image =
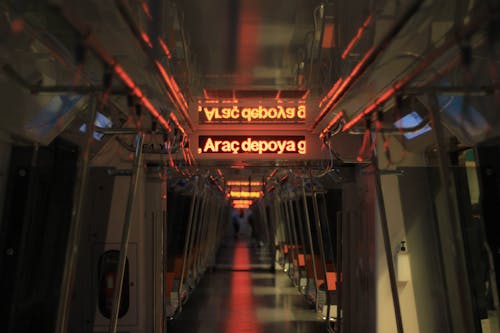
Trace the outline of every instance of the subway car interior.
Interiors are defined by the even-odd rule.
[[[499,271],[500,261],[500,1],[493,0],[0,0],[0,328],[0,332],[218,333],[315,332],[362,333],[500,333]]]

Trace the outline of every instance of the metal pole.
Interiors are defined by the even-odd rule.
[[[313,266],[314,282],[316,295],[315,296],[316,310],[318,306],[318,287],[317,283],[318,277],[316,266],[315,254],[312,235],[311,228],[311,223],[307,203],[307,198],[305,188],[305,181],[303,177],[302,182],[302,194],[303,198],[304,212],[306,219],[306,229],[309,241],[310,248],[311,254],[311,258]]]
[[[86,140],[79,159],[78,166],[78,175],[76,179],[73,196],[73,205],[67,247],[65,257],[65,264],[61,284],[61,291],[59,297],[55,333],[66,333],[67,329],[71,295],[77,263],[81,235],[81,218],[88,177],[90,161],[89,162],[90,149],[93,139],[93,128],[98,105],[96,95],[89,97],[89,113],[87,121],[87,125]]]
[[[267,235],[266,244],[269,252],[272,256],[270,264],[271,264],[270,270],[274,273],[275,267],[275,246],[276,228],[273,223],[273,219],[271,214],[272,210],[271,204],[269,201],[269,217],[267,211],[264,201],[261,204],[262,213],[264,217],[264,221],[266,226],[266,231]]]
[[[455,210],[452,197],[450,193],[450,183],[451,185],[449,162],[445,146],[445,135],[440,116],[440,110],[436,95],[429,96],[432,104],[430,108],[431,120],[433,127],[438,150],[438,156],[439,172],[443,190],[443,198],[445,202],[445,220],[449,223],[446,225],[438,224],[440,247],[442,253],[440,259],[444,266],[444,275],[445,291],[447,299],[448,323],[451,331],[456,331],[473,332],[475,328],[474,321],[471,315],[473,311],[471,304],[471,292],[464,250],[464,245],[460,221],[455,215]],[[460,297],[460,303],[450,302],[452,297],[452,286],[450,286],[450,282],[457,284],[456,287],[462,290],[455,290],[464,297]],[[453,252],[453,260],[444,261],[444,251],[449,253]],[[453,313],[452,306],[460,306],[460,314]],[[447,268],[454,260],[453,267],[454,272],[450,274]],[[444,234],[448,235],[450,239],[444,239]],[[447,233],[442,229],[448,228]],[[462,322],[458,323],[459,318]],[[459,280],[456,276],[460,276]]]
[[[196,259],[195,263],[196,269],[196,278],[198,279],[199,275],[201,275],[203,271],[203,262],[205,258],[206,254],[206,242],[207,228],[209,224],[213,217],[213,210],[209,208],[212,207],[212,200],[211,196],[207,192],[206,198],[201,216],[200,225],[197,239],[196,243],[198,247]]]
[[[314,191],[313,179],[312,174],[310,175],[311,181],[312,200],[313,206],[313,210],[315,218],[318,240],[320,251],[320,256],[322,263],[324,274],[325,295],[328,296],[328,292],[329,286],[328,288],[327,273],[327,269],[323,238],[320,219],[319,210],[317,202],[317,197]],[[327,303],[329,303],[329,297],[326,297]]]
[[[331,232],[329,224],[328,215],[329,214],[325,211],[326,209],[327,202],[326,201],[326,197],[324,193],[321,193],[320,195],[322,199],[323,204],[322,208],[323,207],[322,211],[326,220],[325,226],[326,228],[326,241],[330,244],[329,249],[330,249],[329,254],[332,261],[332,265],[334,263],[333,242],[331,236]],[[330,301],[327,308],[327,319],[329,322],[331,306]],[[330,298],[331,296],[329,291],[327,291],[328,297],[331,300]],[[327,261],[325,257],[325,264],[326,262]]]
[[[167,304],[165,288],[165,278],[168,268],[167,264],[168,246],[168,233],[167,223],[168,213],[168,180],[167,167],[164,163],[162,170],[163,175],[162,188],[162,209],[161,228],[162,238],[161,269],[161,276],[160,280],[161,288],[160,287],[161,295],[161,306],[162,308],[160,312],[162,314],[161,319],[161,332],[166,332],[166,304]]]
[[[281,221],[280,212],[279,214],[280,207],[279,198],[280,197],[276,196],[273,206],[273,213],[277,232],[276,233],[276,239],[278,242],[278,247],[281,251],[283,245],[286,241],[286,239],[283,225]],[[274,258],[276,261],[276,249],[274,252]]]
[[[403,333],[403,328],[401,312],[398,292],[392,253],[388,223],[386,214],[385,205],[381,184],[380,173],[376,156],[373,159],[373,164],[376,169],[376,176],[375,176],[377,200],[378,205],[383,238],[387,264],[388,268],[392,295],[395,314],[396,324],[398,333]]]
[[[295,270],[299,271],[299,240],[297,235],[295,218],[294,213],[293,205],[293,201],[291,198],[288,202],[288,206],[290,219],[292,234],[293,235],[295,244],[294,245],[294,259],[296,260],[297,266],[298,267],[294,267],[294,278],[295,276]],[[298,286],[298,284],[300,277],[301,276],[297,275],[298,277],[296,282]]]
[[[194,212],[197,206],[196,202],[198,197],[198,190],[197,192],[198,184],[197,180],[193,194],[193,198],[191,202],[187,228],[186,233],[184,249],[182,269],[181,270],[181,275],[179,285],[178,294],[178,298],[179,306],[181,309],[182,305],[181,293],[183,287],[184,277],[186,269],[186,265],[189,243],[191,228],[193,220]]]
[[[271,235],[269,223],[266,212],[266,209],[264,205],[264,200],[262,200],[259,204],[259,209],[261,217],[262,223],[264,226],[265,236],[266,244],[270,243],[271,238],[270,233]]]
[[[218,227],[221,221],[221,215],[222,209],[220,201],[216,201],[216,211],[214,219],[208,232],[208,254],[207,259],[205,265],[209,267],[213,267],[215,262],[215,255],[216,245],[217,233],[219,229]]]
[[[336,246],[337,246],[336,260],[337,276],[337,315],[336,324],[337,332],[340,333],[342,328],[342,291],[343,285],[342,278],[343,280],[342,257],[342,241],[343,237],[342,235],[343,231],[342,225],[344,222],[343,213],[339,211],[337,214],[337,230],[336,234],[337,242]]]
[[[292,234],[290,230],[290,220],[288,214],[287,203],[284,199],[281,204],[279,206],[281,212],[283,228],[284,228],[286,233],[285,238],[285,243],[287,247],[287,256],[288,268],[287,272],[290,277],[290,270],[291,272],[290,265],[290,260],[292,263],[292,268],[293,266],[293,255],[292,248],[291,244],[293,243],[293,239]]]
[[[198,277],[198,269],[197,265],[200,252],[200,242],[199,240],[203,223],[203,218],[207,201],[207,188],[205,188],[203,192],[195,220],[194,221],[190,244],[188,257],[193,256],[190,267],[188,267],[188,274],[191,269],[191,271],[193,276],[196,280]],[[196,244],[196,249],[194,248]]]
[[[298,228],[298,232],[299,238],[301,245],[301,251],[305,254],[304,252],[306,247],[306,244],[304,236],[304,230],[303,221],[302,217],[300,213],[300,208],[298,200],[295,200],[293,206],[296,213],[297,218],[296,221]]]
[[[136,149],[134,159],[133,173],[131,177],[125,215],[125,220],[123,228],[120,250],[119,263],[116,276],[115,287],[113,294],[113,308],[108,330],[109,333],[116,333],[118,319],[122,293],[123,281],[126,266],[128,246],[132,224],[133,210],[140,179],[141,173],[143,169],[143,154],[142,145],[144,137],[144,133],[139,133],[136,138]]]

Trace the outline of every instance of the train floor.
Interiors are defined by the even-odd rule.
[[[215,270],[206,274],[195,289],[178,317],[169,322],[168,333],[268,333],[275,332],[302,333],[323,332],[325,325],[319,316],[293,285],[287,275],[280,271],[272,272],[270,268],[272,262],[267,251],[256,242],[252,242],[247,239],[227,239],[219,253]]]

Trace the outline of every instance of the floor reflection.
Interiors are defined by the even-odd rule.
[[[168,333],[234,333],[238,332],[249,333],[270,333],[285,332],[306,333],[319,332],[323,331],[324,326],[318,315],[306,302],[304,298],[291,283],[287,275],[282,272],[270,273],[257,268],[260,262],[256,261],[254,253],[255,247],[250,246],[243,240],[238,240],[224,247],[219,255],[217,268],[215,272],[207,274],[193,292],[179,317],[170,323],[168,329]]]

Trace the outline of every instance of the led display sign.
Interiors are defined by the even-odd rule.
[[[198,105],[199,121],[201,124],[220,123],[297,123],[304,122],[306,118],[306,105],[275,104],[275,105],[262,106],[262,105],[255,106],[223,105]]]
[[[306,143],[305,136],[199,136],[199,143],[198,154],[205,154],[217,153],[228,154],[246,154],[250,153],[259,154],[306,154]]]

